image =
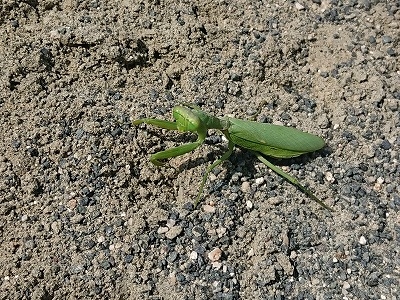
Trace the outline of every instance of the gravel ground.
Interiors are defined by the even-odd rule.
[[[350,0],[256,1],[112,1],[16,1],[0,1],[0,265],[0,299],[400,299],[400,224],[399,152],[400,140],[399,1]],[[147,125],[131,126],[131,120],[145,116],[171,120],[171,108],[183,101],[195,103],[216,116],[230,116],[292,126],[323,137],[328,145],[320,151],[294,159],[273,161],[296,177],[336,211],[331,214],[273,173],[250,153],[239,149],[210,176],[200,208],[192,207],[205,168],[227,150],[219,132],[211,132],[206,144],[192,153],[170,160],[179,173],[170,168],[157,168],[148,161],[149,154],[194,140],[196,136],[158,129]]]

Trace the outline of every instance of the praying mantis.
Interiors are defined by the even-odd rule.
[[[180,132],[190,132],[198,134],[196,141],[155,153],[150,156],[150,161],[157,166],[164,166],[166,159],[173,158],[187,153],[192,151],[201,145],[205,140],[208,129],[215,129],[221,131],[228,141],[228,150],[218,159],[207,168],[203,177],[196,200],[194,204],[196,207],[200,200],[206,182],[209,174],[213,169],[229,158],[232,153],[235,146],[249,150],[263,163],[279,175],[294,185],[313,200],[329,211],[333,211],[333,209],[324,203],[305,187],[294,177],[273,164],[266,159],[263,155],[275,158],[290,158],[299,156],[303,154],[316,151],[324,147],[325,143],[323,139],[315,135],[290,127],[251,121],[228,117],[218,118],[201,110],[198,106],[187,103],[173,107],[172,115],[175,121],[169,121],[157,119],[147,118],[140,119],[133,121],[133,125],[138,125],[144,123],[168,130],[177,130]]]

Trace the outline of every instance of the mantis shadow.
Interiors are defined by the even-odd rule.
[[[307,165],[308,163],[313,161],[317,157],[327,157],[331,155],[332,149],[328,147],[324,147],[324,148],[318,151],[311,153],[307,153],[297,157],[291,158],[284,158],[280,159],[267,156],[265,156],[269,161],[275,165],[282,167],[283,166],[292,166],[292,169],[296,170]],[[181,172],[184,170],[191,169],[205,164],[214,162],[216,160],[226,152],[226,148],[222,145],[216,147],[220,148],[208,153],[203,157],[198,157],[194,159],[190,159],[183,163],[179,165],[178,171]],[[260,162],[255,155],[251,153],[240,147],[235,147],[234,151],[227,161],[231,162],[233,166],[241,165],[244,166],[248,169],[255,171],[255,162]],[[234,167],[233,171],[236,169]]]
[[[241,177],[255,178],[260,175],[260,170],[256,168],[256,162],[260,162],[254,154],[239,147],[237,147],[228,160],[232,167],[227,166],[226,163],[219,166],[213,173],[218,176],[218,180],[212,184],[208,184],[209,193],[220,192],[222,187],[227,185],[234,174],[239,172],[243,175]],[[292,158],[278,159],[265,156],[271,163],[279,167],[287,166],[294,170],[300,170],[304,168],[317,157],[324,157],[329,156],[332,152],[331,148],[325,147],[319,151],[302,155],[298,157]],[[226,152],[224,145],[218,145],[218,149],[211,152],[207,153],[206,157],[199,157],[195,159],[190,159],[184,163],[181,164],[178,169],[179,172],[213,162],[219,158],[222,154]],[[272,187],[285,181],[285,179],[275,173],[268,182]],[[323,182],[323,176],[321,172],[316,177],[316,181]],[[220,171],[224,169],[228,170],[225,173]],[[268,170],[268,165],[264,167]],[[224,174],[222,177],[220,173]],[[274,193],[272,189],[271,193]]]

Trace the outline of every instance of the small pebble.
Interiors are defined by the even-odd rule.
[[[392,38],[389,36],[383,36],[382,39],[383,44],[391,43],[392,42]]]
[[[326,114],[323,114],[318,117],[318,121],[317,121],[320,128],[321,128],[325,129],[329,127],[329,120]]]
[[[254,256],[254,249],[252,248],[248,251],[247,256],[251,257]]]
[[[260,184],[264,183],[264,179],[265,181],[264,177],[260,177],[256,179],[255,178],[255,183],[258,185],[262,185]]]
[[[166,227],[172,228],[176,223],[176,221],[172,219],[168,219],[166,225],[168,226]]]
[[[368,53],[368,49],[366,45],[361,45],[360,50],[361,48],[361,52],[364,54],[367,54]]]
[[[398,110],[399,106],[399,102],[400,102],[399,100],[392,98],[388,99],[387,98],[385,102],[387,106],[391,111],[393,111],[394,112]]]
[[[268,201],[273,205],[278,205],[282,203],[283,203],[283,198],[281,197],[270,197]]]
[[[298,10],[304,10],[305,7],[301,4],[297,2],[295,4],[295,8]]]
[[[375,183],[373,189],[375,191],[380,191],[382,189],[382,185],[378,183]]]
[[[360,83],[366,81],[368,79],[368,75],[367,73],[362,71],[363,72],[361,72],[354,74],[354,79],[358,82]]]
[[[386,52],[387,52],[387,54],[391,56],[395,56],[396,54],[395,50],[392,48],[388,48]]]
[[[70,210],[74,210],[76,208],[77,204],[77,203],[76,199],[72,199],[70,200],[69,200],[67,205]]]
[[[361,236],[359,240],[359,244],[364,245],[368,244],[367,243],[367,241],[365,237],[363,236]]]
[[[373,189],[376,191],[380,191],[382,189],[382,185],[384,182],[384,178],[380,177],[376,180],[376,184],[375,182]]]
[[[169,228],[167,227],[159,227],[157,231],[158,234],[163,234],[169,231]]]
[[[253,203],[249,200],[247,200],[246,203],[246,208],[250,210],[251,209],[253,208]]]
[[[346,290],[350,288],[350,284],[348,282],[344,282],[343,285],[343,289]]]
[[[197,260],[198,256],[198,253],[196,251],[192,251],[189,256],[191,260],[192,259],[193,260]]]
[[[242,192],[246,193],[247,192],[250,190],[250,183],[247,181],[246,181],[242,183],[241,188]]]
[[[231,193],[228,198],[233,201],[236,201],[239,195],[236,193]]]
[[[165,235],[167,238],[172,240],[173,239],[177,237],[182,231],[183,230],[181,226],[174,226],[170,228],[168,232],[165,233]]]
[[[317,285],[321,282],[320,281],[318,278],[312,278],[311,281],[312,285],[316,286]]]
[[[203,208],[204,212],[211,213],[215,213],[216,208],[214,206],[208,205],[203,205]]]
[[[321,77],[325,78],[329,77],[329,73],[324,71],[321,71],[320,74]]]
[[[376,181],[378,184],[383,184],[384,182],[384,178],[382,177],[378,177]]]
[[[212,267],[217,270],[219,270],[221,268],[222,264],[221,262],[216,261],[212,263]]]
[[[227,230],[227,228],[223,227],[218,227],[220,228],[216,229],[216,233],[217,233],[219,238],[220,238],[226,234]]]
[[[325,173],[325,178],[328,182],[333,183],[335,182],[335,179],[332,173],[328,171],[328,172]]]
[[[221,258],[222,252],[222,251],[219,247],[215,248],[211,251],[209,252],[208,257],[212,262],[216,262],[217,261]]]
[[[51,228],[54,233],[58,234],[60,231],[59,225],[57,221],[55,221],[51,223]]]
[[[201,226],[196,226],[192,228],[192,234],[197,237],[198,237],[202,236],[204,232],[204,228]]]
[[[391,143],[386,139],[384,140],[383,140],[380,146],[382,149],[387,150],[391,149]]]

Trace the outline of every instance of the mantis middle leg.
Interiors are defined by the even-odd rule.
[[[231,141],[229,141],[228,147],[228,151],[222,155],[220,159],[217,160],[207,168],[202,180],[202,182],[200,186],[198,195],[194,204],[195,208],[198,204],[202,193],[209,174],[213,169],[223,162],[229,158],[233,151],[234,145],[235,144]]]

